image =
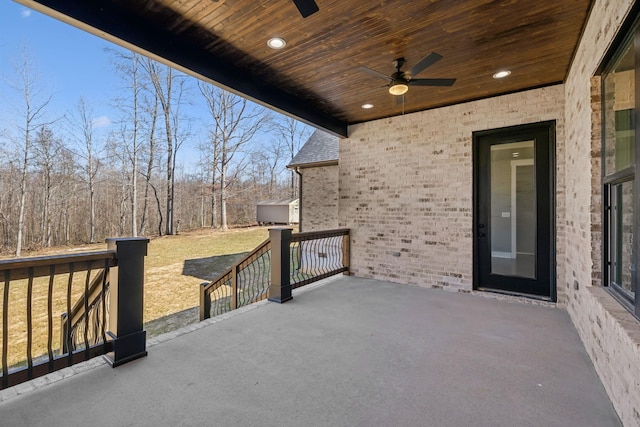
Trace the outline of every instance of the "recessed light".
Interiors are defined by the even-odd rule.
[[[374,105],[370,103],[366,103],[362,105],[361,108],[366,109],[371,109],[375,106]]]
[[[272,37],[267,41],[267,45],[271,48],[276,50],[284,48],[286,45],[286,41],[283,39],[279,37]]]
[[[493,76],[494,79],[499,79],[504,78],[510,75],[511,75],[511,71],[507,70],[503,70],[503,71],[496,72]]]

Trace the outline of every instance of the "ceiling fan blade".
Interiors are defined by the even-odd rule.
[[[319,11],[319,7],[317,5],[314,0],[292,0],[298,9],[301,14],[303,18],[305,18]]]
[[[413,79],[408,82],[408,85],[413,86],[451,86],[455,83],[456,79]]]
[[[358,96],[362,98],[366,97],[370,95],[379,95],[377,94],[388,92],[388,88],[389,86],[390,85],[386,84],[381,86],[377,86],[374,88],[369,89],[361,91],[358,92]]]
[[[357,68],[360,69],[358,70],[365,72],[374,76],[380,78],[387,80],[391,80],[391,77],[382,73],[363,66]]]
[[[415,76],[421,72],[428,67],[434,64],[442,58],[442,56],[434,52],[432,52],[421,60],[411,68],[410,72],[411,76]]]

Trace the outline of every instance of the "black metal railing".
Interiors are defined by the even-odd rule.
[[[142,304],[144,261],[148,240],[144,238],[107,239],[108,250],[95,252],[0,261],[0,305],[2,309],[2,340],[0,350],[2,357],[2,371],[0,379],[0,390],[107,353],[114,367],[146,354],[145,332],[142,328]],[[109,301],[112,293],[117,296],[118,301]]]
[[[284,283],[288,289],[300,287],[336,274],[349,272],[349,230],[345,229],[291,234],[291,229],[271,229],[270,238],[263,243],[212,282],[205,282],[200,287],[200,321],[267,298],[271,300],[280,301],[279,287]],[[274,242],[279,251],[273,251]]]
[[[110,290],[109,267],[105,261],[105,267],[95,277],[88,286],[89,274],[85,280],[85,291],[70,311],[61,314],[61,342],[60,347],[64,353],[81,349],[86,349],[106,341],[106,331],[109,321],[109,310],[108,310]]]
[[[291,255],[291,284],[294,289],[331,276],[349,271],[349,229],[344,229],[298,233],[292,234],[290,247]]]
[[[2,305],[2,389],[111,351],[106,336],[106,311],[103,306],[97,313],[85,309],[91,305],[84,296],[94,283],[99,297],[104,303],[104,297],[108,292],[109,281],[99,278],[108,277],[109,269],[116,264],[115,253],[111,251],[0,261],[0,270],[3,280]],[[74,321],[69,328],[65,313],[74,313]],[[100,331],[96,337],[89,337],[88,333],[91,329]],[[59,322],[60,317],[65,318],[64,322]],[[80,329],[87,332],[79,334]],[[59,341],[56,336],[62,337]]]
[[[269,285],[269,280],[271,256],[271,241],[267,239],[251,252],[227,270],[214,281],[203,283],[200,288],[200,320],[219,315],[245,305],[265,299]]]

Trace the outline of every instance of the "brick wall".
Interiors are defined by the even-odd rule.
[[[594,75],[600,63],[631,7],[633,2],[629,0],[606,1],[596,0],[594,4],[579,47],[565,85],[566,113],[566,184],[567,188],[565,229],[568,244],[565,260],[566,267],[563,286],[567,294],[567,309],[622,422],[630,426],[640,426],[640,323],[635,319],[601,287],[601,243],[601,130],[600,79]]]
[[[350,126],[350,137],[340,141],[340,181],[339,226],[352,228],[351,272],[355,275],[423,286],[465,291],[472,290],[472,226],[473,206],[472,133],[477,131],[550,120],[557,120],[557,207],[558,217],[564,219],[564,87],[560,85]],[[564,256],[564,220],[558,220],[558,255]],[[561,267],[557,274],[565,276]],[[562,292],[558,299],[565,300]]]
[[[566,81],[564,85],[535,90],[351,126],[350,137],[340,142],[339,205],[339,226],[352,228],[351,272],[359,276],[468,292],[472,286],[472,132],[548,120],[557,120],[556,153],[556,245],[558,302],[565,305],[623,424],[640,427],[640,323],[602,288],[602,260],[600,78],[594,74],[632,5],[632,0],[596,0]]]
[[[301,169],[303,182],[302,199],[301,203],[302,211],[302,231],[315,231],[333,229],[338,228],[338,166],[326,166]]]

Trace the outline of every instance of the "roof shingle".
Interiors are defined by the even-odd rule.
[[[309,138],[295,156],[287,167],[306,167],[317,164],[338,163],[339,142],[339,138],[330,134],[320,130],[316,130]]]

